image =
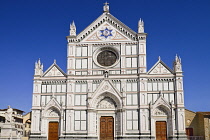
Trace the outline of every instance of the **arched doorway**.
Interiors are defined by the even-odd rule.
[[[172,122],[171,118],[170,111],[166,106],[162,105],[159,105],[161,106],[156,107],[153,113],[153,118],[155,121],[155,134],[156,140],[167,140],[168,136],[170,136],[171,131],[167,131],[171,128],[168,128],[168,126],[171,126]]]
[[[99,134],[100,140],[114,140],[114,134],[115,130],[114,125],[115,127],[116,109],[117,105],[116,105],[115,101],[111,98],[107,96],[102,96],[97,105],[97,109],[99,121],[100,121],[99,126]]]
[[[60,122],[59,124],[60,120],[60,113],[58,109],[54,107],[52,107],[48,109],[46,118],[48,121],[48,140],[58,140],[59,138]]]

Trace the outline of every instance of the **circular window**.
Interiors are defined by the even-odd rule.
[[[114,64],[116,62],[117,58],[116,54],[114,52],[107,50],[103,50],[105,51],[100,52],[97,57],[97,61],[100,65],[105,66],[110,66]]]
[[[116,49],[111,47],[103,47],[101,48],[100,48],[96,51],[94,55],[94,59],[95,63],[102,67],[110,67],[115,65],[115,63],[116,65],[119,59],[119,56]]]

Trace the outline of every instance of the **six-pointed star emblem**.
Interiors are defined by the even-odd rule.
[[[108,36],[112,36],[112,32],[111,34],[112,30],[110,30],[107,28],[103,29],[105,30],[100,30],[101,34],[100,36],[105,37],[107,40]]]

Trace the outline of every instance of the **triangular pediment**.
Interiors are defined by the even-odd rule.
[[[153,108],[153,115],[159,115],[157,116],[166,115],[170,115],[171,110],[171,106],[170,103],[165,100],[162,94],[160,94],[158,98],[155,102],[151,107]]]
[[[83,40],[80,42],[90,42],[95,41],[93,42],[110,41],[133,41],[130,38],[123,34],[117,29],[107,22],[105,22],[102,24],[94,31]]]
[[[148,72],[148,74],[152,74],[156,75],[161,74],[173,74],[173,72],[162,60],[158,60],[158,61]]]
[[[104,82],[103,80],[95,91],[92,96],[92,98],[96,96],[100,96],[99,95],[106,92],[114,94],[116,97],[121,97],[121,94],[120,93],[109,80],[104,80]]]
[[[102,42],[109,41],[132,41],[136,40],[136,33],[127,26],[120,21],[109,13],[104,13],[100,16],[85,29],[79,34],[76,36],[76,40],[77,40],[80,42],[90,42],[92,41],[97,42],[104,41]]]
[[[170,108],[170,104],[166,101],[162,95],[160,94],[159,98],[157,99],[153,105],[155,107],[161,106],[162,105],[167,107]]]
[[[53,107],[59,110],[61,110],[61,107],[57,100],[56,101],[55,97],[52,97],[50,101],[48,102],[44,108],[45,111],[49,110],[48,109]]]
[[[66,76],[66,75],[59,66],[55,63],[54,63],[44,72],[43,77],[61,77]]]

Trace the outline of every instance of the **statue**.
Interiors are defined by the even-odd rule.
[[[108,78],[108,71],[104,71],[104,77],[107,78]]]
[[[9,105],[8,108],[6,112],[5,113],[5,117],[6,123],[12,123],[13,119],[12,115],[13,111],[13,110]]]

